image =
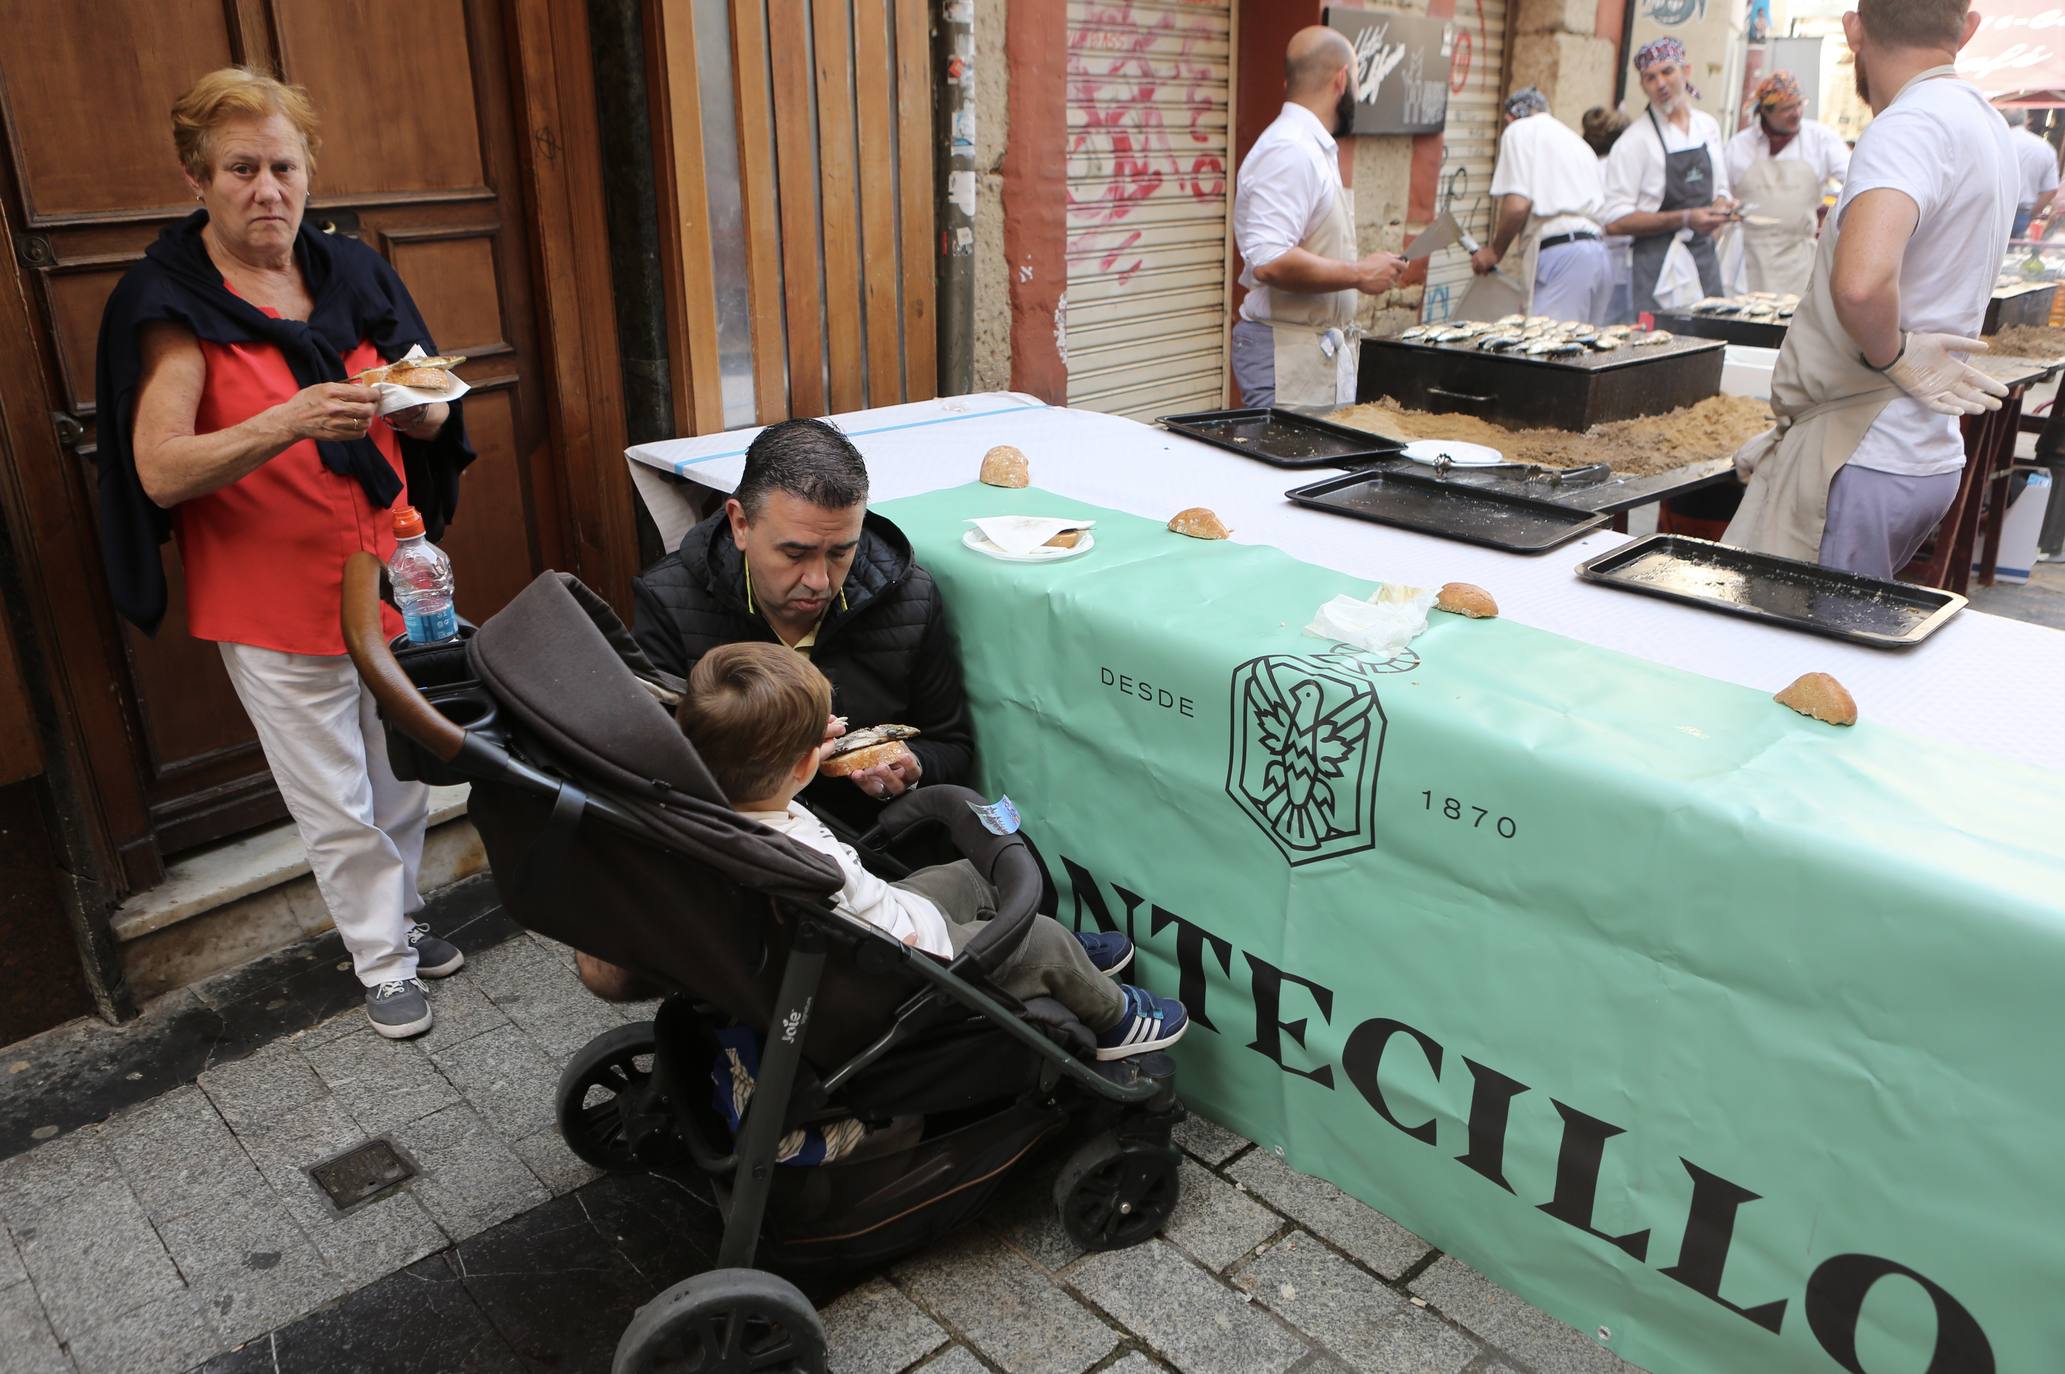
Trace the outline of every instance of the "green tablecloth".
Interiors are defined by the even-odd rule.
[[[2055,1183],[2065,1117],[2054,1066],[2065,1018],[2065,812],[2051,776],[1872,725],[1837,730],[1795,715],[1763,694],[1624,657],[1503,620],[1472,622],[1438,614],[1407,655],[1385,663],[1301,633],[1323,600],[1373,588],[1272,549],[1187,540],[1141,519],[1034,492],[971,486],[885,504],[945,591],[967,669],[986,789],[1011,795],[1061,883],[1063,920],[1124,928],[1141,944],[1140,980],[1184,997],[1197,1024],[1177,1052],[1186,1100],[1385,1212],[1639,1364],[1659,1370],[2049,1371],[2065,1349],[2065,1197]],[[959,546],[967,517],[1010,513],[1096,517],[1095,549],[1046,566],[1002,563]]]

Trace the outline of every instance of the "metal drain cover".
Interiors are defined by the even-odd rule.
[[[386,1137],[377,1137],[308,1168],[308,1173],[340,1213],[368,1201],[418,1174],[417,1167]]]

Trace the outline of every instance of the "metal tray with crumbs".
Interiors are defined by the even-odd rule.
[[[1578,575],[1585,580],[1873,647],[1902,649],[1922,642],[1967,605],[1966,597],[1944,590],[1867,577],[1806,562],[1761,554],[1678,535],[1650,534],[1577,566]]]
[[[1274,466],[1287,468],[1340,467],[1396,458],[1405,446],[1403,442],[1279,408],[1248,408],[1189,413],[1160,417],[1158,423],[1168,430]]]
[[[1521,554],[1539,554],[1606,524],[1609,517],[1602,513],[1414,473],[1387,469],[1359,471],[1326,479],[1286,492],[1287,498],[1301,505],[1459,541]]]

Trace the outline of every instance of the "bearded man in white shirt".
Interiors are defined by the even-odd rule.
[[[1286,102],[1279,117],[1258,138],[1237,171],[1233,231],[1244,265],[1240,281],[1248,290],[1232,333],[1233,373],[1244,406],[1343,404],[1355,399],[1358,294],[1381,294],[1397,283],[1406,263],[1388,252],[1358,255],[1350,197],[1340,178],[1336,137],[1349,131],[1357,94],[1354,49],[1340,32],[1316,25],[1293,35],[1286,52]]]
[[[1846,180],[1851,151],[1833,128],[1804,116],[1805,99],[1796,77],[1788,71],[1775,71],[1761,80],[1753,96],[1757,119],[1729,140],[1725,151],[1731,193],[1746,207],[1743,227],[1746,276],[1748,290],[1799,294],[1805,291],[1814,260],[1814,245],[1828,184]]]
[[[1482,276],[1496,269],[1517,241],[1521,248],[1522,278],[1532,292],[1525,314],[1597,324],[1607,323],[1616,279],[1600,225],[1605,200],[1599,160],[1585,140],[1549,113],[1547,96],[1532,85],[1510,95],[1503,106],[1506,122],[1489,191],[1498,210],[1492,240],[1472,256],[1473,270]]]
[[[1722,279],[1712,234],[1727,221],[1733,207],[1717,121],[1692,105],[1686,50],[1676,38],[1655,39],[1638,50],[1634,62],[1650,107],[1615,143],[1606,165],[1607,232],[1632,237],[1633,306],[1638,313],[1657,311],[1656,289],[1674,242],[1684,241],[1705,295],[1723,294]]]

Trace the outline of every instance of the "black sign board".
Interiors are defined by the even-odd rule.
[[[1438,132],[1444,127],[1456,27],[1451,22],[1415,15],[1327,6],[1324,23],[1344,34],[1355,48],[1359,97],[1349,133],[1362,135]]]

